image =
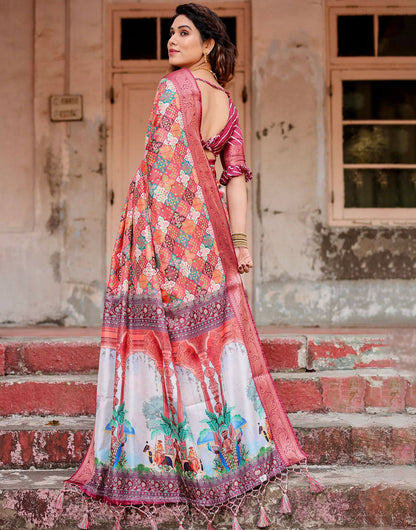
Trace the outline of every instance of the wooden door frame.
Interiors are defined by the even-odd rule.
[[[107,127],[106,162],[107,171],[106,186],[106,259],[109,266],[114,241],[109,237],[111,219],[109,208],[111,192],[108,175],[113,175],[115,170],[113,163],[113,144],[114,140],[113,131],[113,102],[118,95],[114,90],[113,74],[122,73],[131,73],[160,72],[161,78],[166,72],[166,61],[129,61],[129,64],[125,64],[121,61],[114,61],[114,54],[116,43],[114,27],[114,21],[118,19],[117,11],[127,14],[141,13],[146,12],[150,14],[157,13],[162,17],[165,11],[173,15],[176,3],[165,3],[115,3],[107,5],[105,25],[105,44],[106,120]],[[251,88],[251,1],[207,2],[203,3],[221,16],[237,16],[238,55],[236,66],[236,72],[243,72],[246,85],[248,106],[244,106],[245,140],[245,152],[248,165],[251,166],[251,103],[252,99]],[[252,241],[254,216],[252,215],[253,193],[250,186],[249,191],[249,201],[247,221],[247,229],[249,241]],[[254,274],[250,273],[244,282],[251,303],[253,299]]]

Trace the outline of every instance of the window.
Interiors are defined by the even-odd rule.
[[[141,16],[132,10],[115,11],[113,15],[114,32],[113,67],[119,68],[139,66],[145,63],[149,66],[158,67],[168,59],[167,43],[169,38],[170,29],[172,22],[172,16],[161,16],[161,10],[143,10]],[[237,20],[235,16],[223,16],[222,19],[226,26],[231,39],[236,45],[237,33]],[[173,9],[169,7],[168,12],[173,13]]]
[[[337,225],[360,224],[407,224],[416,220],[416,7],[377,5],[373,3],[367,7],[349,7],[338,1],[328,2],[327,16],[328,28],[328,72],[330,180],[330,223]]]

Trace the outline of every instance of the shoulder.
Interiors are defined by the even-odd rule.
[[[180,69],[171,72],[166,75],[160,80],[158,85],[157,92],[159,95],[165,92],[169,92],[180,93],[184,91],[198,91],[195,79],[188,69]]]
[[[191,72],[187,68],[182,68],[169,73],[165,78],[167,82],[172,84],[177,92],[181,97],[185,97],[192,94],[195,95],[199,95],[199,90],[195,78]]]
[[[193,76],[190,71],[186,68],[182,68],[180,69],[174,70],[165,76],[167,77],[165,78],[175,83],[179,83],[188,80],[192,80]]]

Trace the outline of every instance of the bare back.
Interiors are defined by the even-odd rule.
[[[227,123],[229,115],[229,98],[226,92],[221,89],[215,88],[202,81],[197,80],[198,85],[201,93],[202,109],[201,132],[202,139],[205,141],[217,135],[223,130]],[[205,151],[210,158],[214,158],[214,155],[208,151]],[[211,77],[209,80],[204,74],[204,79],[212,83]]]

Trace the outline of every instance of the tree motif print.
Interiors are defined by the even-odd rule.
[[[151,399],[143,404],[143,413],[146,419],[146,425],[151,434],[152,440],[156,438],[156,442],[152,448],[148,440],[143,450],[147,454],[150,464],[158,467],[166,471],[174,470],[181,472],[193,471],[196,467],[195,462],[193,466],[187,465],[189,458],[186,442],[186,440],[192,440],[192,434],[186,417],[182,422],[176,423],[172,420],[163,414],[163,401],[161,397],[154,395]]]
[[[226,402],[219,414],[206,410],[206,418],[200,421],[208,424],[208,428],[202,430],[197,441],[198,445],[207,444],[209,450],[215,453],[214,463],[214,467],[218,474],[222,474],[237,468],[246,462],[248,453],[245,447],[241,442],[243,433],[241,428],[248,422],[239,414],[230,414],[234,407],[228,407]]]
[[[113,410],[112,418],[105,428],[105,431],[110,432],[115,438],[115,443],[112,444],[112,448],[110,461],[110,465],[114,468],[123,468],[126,463],[126,458],[124,448],[128,435],[133,436],[135,435],[135,431],[130,421],[126,419],[127,412],[125,409],[125,404],[124,402]]]

